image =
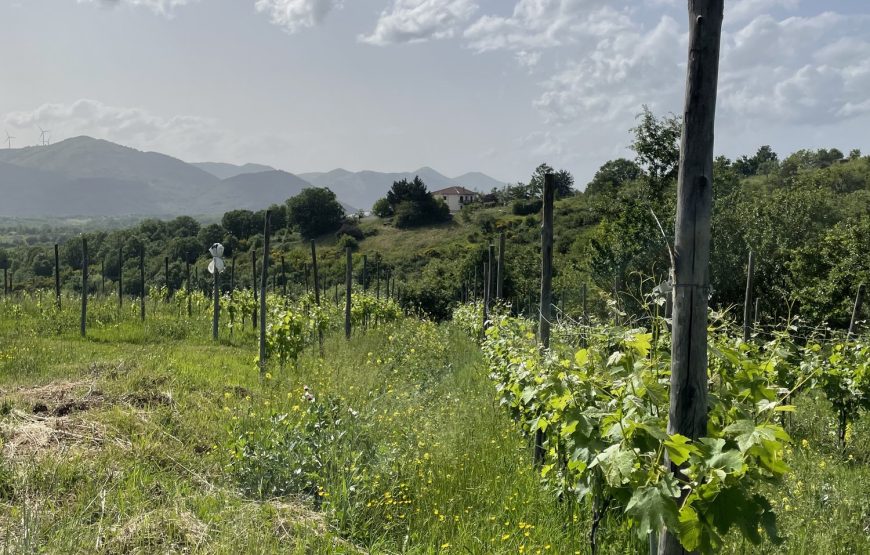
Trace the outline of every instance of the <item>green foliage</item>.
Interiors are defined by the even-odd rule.
[[[287,201],[288,223],[298,229],[304,238],[312,238],[335,231],[340,227],[344,219],[344,210],[333,192],[327,188],[307,188]]]
[[[601,166],[585,189],[585,193],[591,195],[601,194],[606,195],[613,196],[617,193],[627,184],[640,179],[643,175],[643,171],[635,162],[622,158],[613,160],[607,162]]]
[[[386,200],[395,216],[395,225],[400,228],[409,228],[446,221],[450,219],[449,207],[441,200],[434,198],[428,191],[425,184],[418,176],[411,181],[404,179],[394,182],[391,189],[387,192]],[[381,212],[385,214],[385,207],[381,206]]]
[[[513,201],[512,208],[512,213],[515,215],[524,216],[532,214],[536,214],[540,212],[542,207],[542,202],[540,199],[534,200],[518,200]]]
[[[380,218],[386,218],[390,217],[394,214],[392,206],[387,198],[379,198],[373,206],[372,213],[376,216]]]

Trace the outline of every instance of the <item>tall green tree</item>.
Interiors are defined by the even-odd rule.
[[[306,188],[301,193],[287,201],[287,207],[288,223],[300,231],[303,237],[310,239],[326,233],[335,232],[341,225],[345,217],[344,209],[338,201],[335,194],[329,188]]]

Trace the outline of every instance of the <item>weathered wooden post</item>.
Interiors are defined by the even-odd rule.
[[[316,248],[316,244],[314,240],[311,240],[311,245],[312,267],[315,298],[316,306],[320,307],[321,303],[321,293]],[[321,355],[323,352],[323,332],[320,326],[318,324],[318,339]]]
[[[849,340],[856,335],[862,307],[864,294],[865,285],[860,283],[854,305],[848,333]]]
[[[192,317],[192,297],[190,265],[189,260],[185,260],[186,268],[186,282],[187,304],[187,312],[188,318]]]
[[[213,341],[217,342],[219,338],[220,299],[220,287],[219,276],[220,272],[216,262],[208,269],[212,270],[213,276],[213,311],[212,334]],[[216,251],[211,253],[213,257],[219,256]],[[213,250],[216,247],[212,247]]]
[[[257,280],[257,270],[256,249],[251,249],[252,273],[252,286],[254,301],[252,320],[252,329],[256,330],[258,323],[258,303]]]
[[[81,309],[80,332],[82,337],[86,336],[87,305],[88,299],[88,291],[89,287],[88,278],[88,266],[89,262],[88,255],[87,239],[83,237],[82,240],[82,294]]]
[[[541,234],[541,283],[539,313],[539,327],[540,347],[545,350],[550,348],[550,338],[552,307],[552,269],[553,247],[553,209],[555,190],[555,174],[549,173],[545,175],[543,190],[543,212]],[[534,465],[539,468],[544,462],[544,432],[539,428],[535,433],[534,450]]]
[[[266,369],[266,331],[267,309],[267,298],[266,291],[268,283],[269,256],[270,242],[271,212],[267,209],[265,213],[264,234],[264,246],[263,263],[261,272],[260,295],[260,320],[259,347],[260,369],[264,373]]]
[[[62,302],[61,299],[60,277],[59,262],[59,245],[55,243],[54,247],[55,269],[55,283],[56,303],[59,310]]]
[[[482,332],[484,335],[488,327],[489,315],[492,292],[491,284],[492,280],[490,278],[494,265],[495,249],[494,245],[489,245],[488,250],[488,263],[484,269],[485,280],[484,289],[484,299],[482,315]]]
[[[345,334],[348,341],[351,337],[351,306],[352,286],[352,256],[351,247],[346,247],[346,270],[345,283],[346,293],[345,316]]]
[[[376,297],[379,301],[380,299],[380,257],[379,253],[375,253],[375,264],[376,286]]]
[[[285,299],[287,296],[287,290],[286,271],[285,258],[283,254],[281,256],[281,271],[282,291],[282,295]]]
[[[754,268],[754,253],[750,250],[748,260],[746,286],[744,305],[744,312],[743,316],[744,320],[743,327],[743,341],[747,343],[750,339],[752,331],[752,325],[751,314],[753,290]]]
[[[143,323],[145,320],[145,312],[146,290],[144,263],[144,245],[140,247],[140,257],[139,263],[141,287],[140,288],[140,318]]]
[[[712,173],[719,58],[724,0],[688,0],[690,26],[689,53],[677,196],[674,250],[675,265],[670,399],[668,429],[669,435],[680,434],[693,440],[705,435],[707,426],[707,319],[709,284],[710,226],[712,198]],[[670,555],[686,553],[677,538],[665,529],[659,538],[658,551],[661,555]],[[666,464],[670,464],[666,453]]]
[[[123,267],[124,263],[123,256],[123,247],[121,246],[118,250],[118,259],[119,263],[118,276],[118,295],[119,309],[123,308]]]
[[[504,301],[504,296],[503,285],[504,281],[505,249],[506,240],[504,231],[499,235],[499,245],[498,260],[497,277],[496,298],[500,301]]]

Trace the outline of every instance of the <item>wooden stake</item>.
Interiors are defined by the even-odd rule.
[[[218,341],[219,335],[220,302],[220,293],[219,272],[217,267],[215,264],[213,276],[213,314],[212,337],[213,341]]]
[[[190,263],[187,259],[185,262],[186,266],[187,300],[187,310],[188,318],[192,317],[192,297],[191,295],[192,291],[191,286],[191,282]]]
[[[281,256],[281,269],[282,291],[282,296],[286,298],[287,294],[286,268],[285,263],[285,258],[283,254]]]
[[[86,337],[87,304],[88,302],[88,290],[89,286],[88,279],[88,266],[89,262],[88,255],[87,239],[83,237],[82,240],[82,296],[81,309],[80,332],[82,337]]]
[[[541,286],[539,312],[539,324],[540,346],[545,350],[550,348],[550,338],[552,311],[552,270],[553,248],[553,209],[555,190],[555,174],[549,173],[545,175],[543,190],[543,212],[541,234]],[[542,430],[538,429],[535,434],[534,451],[534,465],[539,468],[543,465],[545,453],[544,446],[544,435]]]
[[[505,247],[506,242],[505,233],[501,232],[499,238],[498,266],[497,273],[497,277],[496,298],[500,301],[504,300],[504,296],[503,285],[504,281]]]
[[[252,329],[256,330],[258,323],[258,310],[257,305],[258,301],[257,282],[257,270],[256,249],[252,249],[251,253],[252,269],[252,286],[254,301],[252,320]]]
[[[267,209],[265,213],[264,234],[264,249],[260,288],[260,341],[259,348],[260,366],[261,372],[265,372],[266,368],[266,342],[267,298],[266,292],[268,283],[270,236],[271,212]]]
[[[712,176],[715,116],[721,34],[724,6],[724,0],[688,0],[690,26],[689,55],[677,197],[674,251],[675,265],[671,376],[668,434],[680,434],[694,441],[705,435],[707,426],[707,317],[709,286],[710,226],[712,196]],[[676,536],[664,529],[659,539],[658,552],[662,555],[685,554]]]
[[[145,279],[144,262],[144,245],[140,249],[140,261],[139,261],[141,288],[140,289],[140,318],[143,323],[145,320],[145,311],[146,289]]]
[[[119,263],[118,284],[118,293],[119,309],[123,308],[123,262],[124,264],[123,255],[123,247],[119,247],[118,254]]]
[[[59,248],[58,244],[54,244],[55,270],[55,283],[56,303],[59,310],[61,307],[61,295],[59,261]]]
[[[345,317],[345,334],[348,341],[351,337],[351,327],[352,277],[352,256],[351,247],[346,247],[346,271],[345,282],[346,294]]]
[[[752,325],[751,314],[753,290],[754,266],[754,253],[750,250],[748,261],[746,285],[744,305],[744,312],[743,316],[744,320],[743,327],[743,341],[746,342],[750,341],[752,330]]]

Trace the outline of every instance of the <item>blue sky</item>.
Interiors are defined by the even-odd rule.
[[[525,180],[540,161],[571,170],[584,183],[605,160],[626,155],[635,114],[647,103],[658,113],[681,111],[686,47],[686,1],[670,0],[4,0],[0,6],[5,54],[0,59],[0,124],[14,136],[16,146],[38,143],[38,125],[51,130],[52,141],[85,133],[142,149],[161,151],[191,161],[260,162],[295,172],[335,169],[405,171],[428,165],[452,175],[479,169],[505,181]],[[769,143],[782,154],[804,147],[870,148],[870,5],[864,0],[727,0],[717,130],[717,151],[734,157]]]

